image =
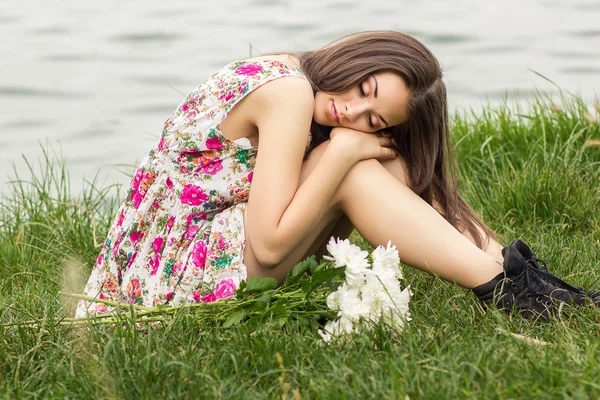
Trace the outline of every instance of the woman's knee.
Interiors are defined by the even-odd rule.
[[[385,169],[404,184],[407,185],[408,179],[408,168],[404,159],[400,155],[397,158],[384,160],[379,162]],[[330,142],[329,139],[320,144],[311,151],[305,161],[303,166],[303,170],[306,175],[312,170],[325,151]],[[374,162],[374,160],[363,160],[356,164],[358,164]]]
[[[406,163],[404,159],[400,156],[396,157],[398,158],[380,161],[381,165],[390,173],[398,179],[399,181],[408,186],[408,168]]]
[[[374,159],[368,159],[362,160],[355,164],[347,173],[334,195],[332,203],[335,208],[341,208],[342,203],[347,196],[352,195],[353,191],[359,189],[363,180],[372,178],[378,173],[388,173],[398,180],[403,185],[408,186],[408,170],[405,161],[400,157],[394,159],[381,161]]]

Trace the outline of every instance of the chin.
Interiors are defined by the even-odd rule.
[[[318,124],[321,125],[326,126],[330,126],[330,124],[324,116],[322,112],[319,112],[318,110],[315,110],[314,114],[313,112],[313,121]]]

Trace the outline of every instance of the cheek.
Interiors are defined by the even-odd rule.
[[[325,120],[325,115],[324,108],[325,100],[324,96],[323,96],[318,93],[315,97],[315,107],[313,113],[313,118],[316,122],[320,124],[324,124]]]

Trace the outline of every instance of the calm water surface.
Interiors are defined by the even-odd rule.
[[[140,160],[157,140],[163,122],[186,94],[224,64],[263,52],[317,48],[349,32],[373,29],[400,30],[416,36],[432,49],[444,66],[451,109],[480,109],[485,102],[497,104],[506,97],[527,101],[535,87],[556,94],[556,88],[534,74],[532,69],[550,78],[565,90],[578,93],[591,103],[600,91],[600,0],[538,1],[424,0],[420,1],[378,0],[220,0],[143,0],[62,0],[0,0],[0,191],[6,190],[13,164],[21,171],[24,167],[21,154],[34,161],[42,155],[40,143],[50,143],[66,157],[74,188],[78,188],[83,177],[92,178],[98,171],[102,183],[126,183],[129,178],[119,170]]]

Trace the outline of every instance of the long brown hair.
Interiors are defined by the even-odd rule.
[[[320,49],[296,54],[300,61],[301,68],[313,86],[313,90],[337,94],[346,92],[363,81],[367,77],[378,72],[389,71],[396,73],[403,79],[409,91],[408,111],[410,116],[406,122],[388,129],[397,144],[396,149],[407,164],[410,188],[430,205],[434,205],[449,223],[461,231],[466,230],[475,241],[478,247],[483,248],[490,237],[494,237],[493,233],[480,219],[458,192],[457,169],[451,146],[449,130],[446,87],[442,79],[442,71],[438,60],[420,41],[406,34],[390,31],[373,31],[353,34],[342,38]],[[310,150],[329,138],[331,128],[313,122],[312,129],[313,139]]]

